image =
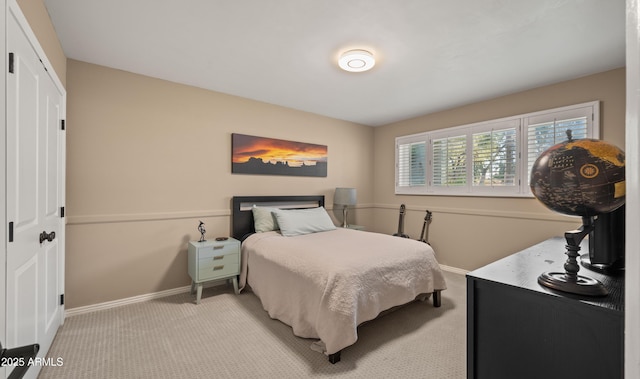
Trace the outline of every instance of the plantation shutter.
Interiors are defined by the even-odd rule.
[[[466,178],[467,162],[466,158],[467,138],[465,134],[433,139],[432,146],[433,157],[432,158],[433,172],[432,185],[436,187],[446,187],[467,186]]]
[[[527,140],[526,144],[527,148],[527,183],[529,183],[531,169],[537,158],[546,150],[552,146],[567,140],[567,131],[571,131],[571,135],[573,139],[589,138],[597,138],[592,127],[594,115],[593,107],[584,107],[566,111],[542,114],[527,118]]]
[[[422,190],[426,185],[426,160],[427,150],[426,141],[423,135],[402,138],[396,139],[396,190],[411,190],[409,189]]]
[[[478,187],[513,186],[517,185],[517,165],[518,159],[517,128],[519,125],[519,120],[513,120],[503,123],[514,125],[506,128],[497,128],[495,124],[487,130],[478,132],[473,134],[473,186]]]

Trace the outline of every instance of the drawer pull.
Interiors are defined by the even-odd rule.
[[[215,250],[219,250],[224,248],[224,245],[219,245],[221,246],[214,246],[213,249]]]
[[[215,256],[214,255],[213,260],[220,260],[224,258],[224,254],[223,256]]]
[[[213,269],[214,271],[223,269],[224,267],[224,265],[219,265],[221,266],[214,266]]]

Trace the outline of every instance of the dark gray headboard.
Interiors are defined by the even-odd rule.
[[[238,196],[232,198],[232,237],[242,241],[250,234],[255,232],[253,218],[253,213],[251,209],[253,204],[265,206],[270,206],[278,208],[310,208],[324,206],[324,195],[314,195],[312,196]]]

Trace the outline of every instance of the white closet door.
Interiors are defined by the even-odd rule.
[[[40,267],[40,273],[39,300],[41,305],[39,325],[43,328],[39,342],[42,346],[44,352],[48,350],[62,321],[63,315],[60,299],[62,293],[63,253],[64,220],[61,215],[63,203],[61,203],[63,186],[64,159],[61,152],[64,144],[63,139],[64,133],[61,129],[63,95],[59,92],[48,74],[41,83],[39,111],[39,122],[41,134],[39,138],[40,170],[39,194],[43,200],[40,209],[42,231],[49,233],[54,232],[56,237],[51,240],[43,242],[41,246],[42,260]]]
[[[7,219],[9,223],[9,242],[7,246],[7,285],[6,300],[7,348],[36,343],[40,344],[40,358],[46,354],[62,321],[64,308],[60,305],[64,252],[64,220],[61,216],[61,206],[64,172],[64,133],[60,128],[63,111],[63,95],[57,88],[13,14],[9,11],[7,23],[7,51],[10,55],[10,65],[7,77]],[[40,366],[32,366],[24,378],[35,378],[40,370]],[[44,231],[46,239],[40,240]]]

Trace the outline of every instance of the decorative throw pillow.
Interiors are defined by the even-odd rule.
[[[254,204],[252,207],[252,211],[254,220],[254,227],[256,232],[266,232],[278,230],[278,225],[272,212],[278,210],[278,208],[266,207],[261,207]]]
[[[275,217],[278,225],[283,236],[293,236],[332,230],[337,229],[324,207],[317,207],[318,208],[284,210],[280,209],[272,211]]]

